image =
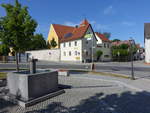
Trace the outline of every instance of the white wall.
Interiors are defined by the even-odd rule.
[[[61,58],[60,57],[61,61],[75,61],[82,62],[82,50],[81,52],[82,48],[82,40],[80,39],[78,40],[76,40],[62,43],[60,44]],[[75,41],[77,42],[77,46],[75,46]],[[77,51],[77,55],[76,56],[75,51]],[[69,46],[69,43],[71,43],[71,46]],[[69,55],[69,52],[71,52],[71,55]],[[64,55],[64,51],[66,54],[67,55]],[[65,43],[65,47],[64,48],[64,43]]]
[[[60,49],[53,49],[49,50],[51,49],[48,49],[44,50],[40,50],[26,51],[26,53],[29,53],[29,58],[33,58],[31,57],[38,59],[39,60],[52,61],[60,61]]]
[[[81,62],[85,60],[91,60],[92,52],[91,50],[92,46],[92,42],[95,47],[96,45],[96,39],[93,34],[94,34],[91,28],[92,27],[89,27],[86,32],[84,37],[80,39],[71,41],[61,43],[60,45],[61,57],[61,61],[72,61]],[[88,38],[86,34],[92,34],[92,36]],[[85,54],[85,51],[89,52],[88,53],[88,55]],[[77,42],[77,46],[75,46],[75,41]],[[93,54],[95,54],[95,50],[94,48]],[[75,51],[77,51],[77,55],[76,56]],[[67,54],[65,55],[64,56],[64,51]],[[70,57],[69,52],[71,52],[71,56]],[[69,43],[71,43],[71,46],[69,46]],[[64,48],[64,43],[65,43],[65,47]]]
[[[96,32],[95,35],[97,40],[96,44],[102,44],[102,40],[96,35]]]
[[[150,63],[150,39],[145,38],[145,61],[146,63]]]
[[[109,42],[103,42],[101,43],[103,44],[97,45],[102,47],[97,47],[97,51],[100,50],[103,52],[102,56],[101,57],[101,61],[111,61],[112,57],[111,50],[111,43]],[[107,54],[109,57],[106,57]],[[104,45],[105,43],[105,47]]]
[[[97,45],[101,47],[97,47],[96,51],[97,49],[97,51],[100,50],[103,52],[102,56],[101,57],[101,61],[111,61],[112,57],[111,50],[111,43],[106,41],[106,42],[101,40],[95,33],[97,40]],[[105,57],[105,55],[109,55],[109,57]],[[105,43],[106,46],[104,46]],[[109,47],[108,48],[108,46],[109,46]]]

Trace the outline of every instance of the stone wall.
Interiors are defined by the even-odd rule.
[[[60,61],[60,49],[48,49],[44,50],[39,50],[27,51],[25,52],[29,54],[29,58],[33,58],[32,57],[39,60],[52,61]]]
[[[26,72],[11,72],[7,74],[7,83],[10,93],[11,94],[16,96],[20,99],[26,101],[34,99],[50,93],[58,90],[58,73],[57,71],[54,71],[50,72],[44,72],[33,74],[22,74]]]

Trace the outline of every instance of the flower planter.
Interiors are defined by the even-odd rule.
[[[58,70],[58,75],[61,76],[69,76],[69,72],[70,71],[66,70],[60,69],[62,70]]]

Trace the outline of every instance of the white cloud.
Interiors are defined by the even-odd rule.
[[[89,21],[89,22],[96,31],[105,31],[109,30],[109,25],[97,23],[96,21],[93,20]],[[82,22],[74,23],[76,22],[67,21],[63,23],[65,24],[63,25],[71,26],[75,26],[80,24]]]
[[[125,22],[120,23],[125,26],[130,26],[128,27],[132,26],[137,25],[135,24],[137,23],[133,22],[123,21]]]
[[[90,21],[90,24],[96,24],[96,21]]]
[[[105,31],[105,30],[109,30],[109,26],[104,24],[96,24],[95,27],[96,30]]]
[[[79,23],[69,22],[71,21],[67,21],[63,23],[65,24],[64,25],[70,26],[74,26],[79,25]]]
[[[103,13],[106,15],[114,14],[115,13],[114,9],[112,5],[108,6],[108,7],[104,9]]]
[[[93,28],[97,31],[104,31],[109,30],[110,26],[109,28],[109,25],[98,23],[95,21],[90,21],[90,23],[91,23]]]

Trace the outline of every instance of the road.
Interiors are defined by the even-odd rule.
[[[95,63],[95,69],[96,71],[105,72],[110,72],[115,73],[129,75],[130,77],[131,71],[131,66],[130,62],[122,63],[115,63],[109,62],[111,63],[107,62],[109,63]],[[68,69],[77,69],[86,70],[90,70],[91,66],[91,64],[89,63],[70,63],[54,62],[46,62],[42,61],[41,63],[41,61],[37,63],[37,68],[48,69],[46,68],[61,69],[59,68]],[[134,72],[136,77],[143,77],[141,78],[145,77],[150,79],[150,65],[147,65],[142,62],[135,62],[134,65]],[[2,64],[1,62],[0,67],[0,69],[2,69],[15,68],[16,65],[14,63],[10,63]],[[21,66],[19,67],[24,68],[29,68],[29,64],[27,63],[23,63],[19,65]]]

